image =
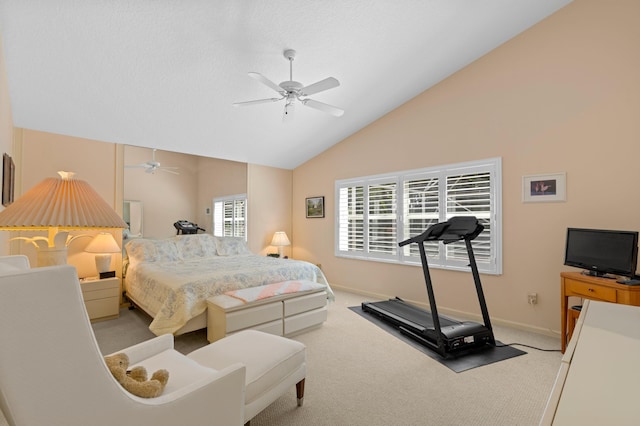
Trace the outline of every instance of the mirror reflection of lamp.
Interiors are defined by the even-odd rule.
[[[278,253],[280,258],[283,258],[283,250],[284,246],[288,246],[291,244],[289,239],[284,231],[279,231],[274,234],[272,241],[270,245],[278,247]]]
[[[95,253],[95,258],[96,268],[99,274],[100,279],[114,277],[115,275],[115,271],[111,269],[111,265],[113,253],[117,253],[121,250],[114,238],[112,234],[105,232],[101,232],[95,236],[89,244],[85,248],[85,252],[91,253]]]

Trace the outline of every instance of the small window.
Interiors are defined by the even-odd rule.
[[[232,237],[243,237],[246,241],[247,235],[246,229],[247,225],[246,215],[247,207],[247,199],[246,194],[239,194],[233,196],[217,198],[213,199],[214,212],[213,217],[213,228],[215,236]]]

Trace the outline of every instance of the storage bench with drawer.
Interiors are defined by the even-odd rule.
[[[307,282],[304,290],[274,295],[255,300],[247,301],[240,298],[225,294],[212,297],[207,300],[207,338],[209,342],[213,342],[233,333],[246,329],[253,329],[282,336],[291,336],[321,324],[327,319],[327,296],[326,287],[320,284]],[[266,289],[272,285],[265,285],[246,290],[254,292]],[[244,290],[234,292],[236,295]]]

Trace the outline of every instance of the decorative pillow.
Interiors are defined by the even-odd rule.
[[[240,237],[226,237],[222,238],[218,237],[216,241],[217,252],[219,256],[227,256],[245,254],[251,254],[251,252],[248,248],[244,239]]]
[[[133,239],[126,244],[125,247],[128,257],[130,261],[139,262],[155,262],[158,256],[158,253],[155,245],[152,240],[144,239]]]
[[[204,256],[204,254],[200,238],[199,239],[200,235],[192,235],[183,235],[174,237],[174,241],[179,255],[182,259],[187,260],[195,258],[200,258]]]

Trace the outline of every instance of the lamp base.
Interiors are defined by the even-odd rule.
[[[109,271],[105,272],[100,272],[99,274],[99,278],[102,279],[111,278],[115,277],[115,271]]]
[[[112,256],[109,252],[109,254],[96,254],[95,257],[96,268],[99,273],[101,273],[108,272],[111,268],[110,269],[111,264]]]

